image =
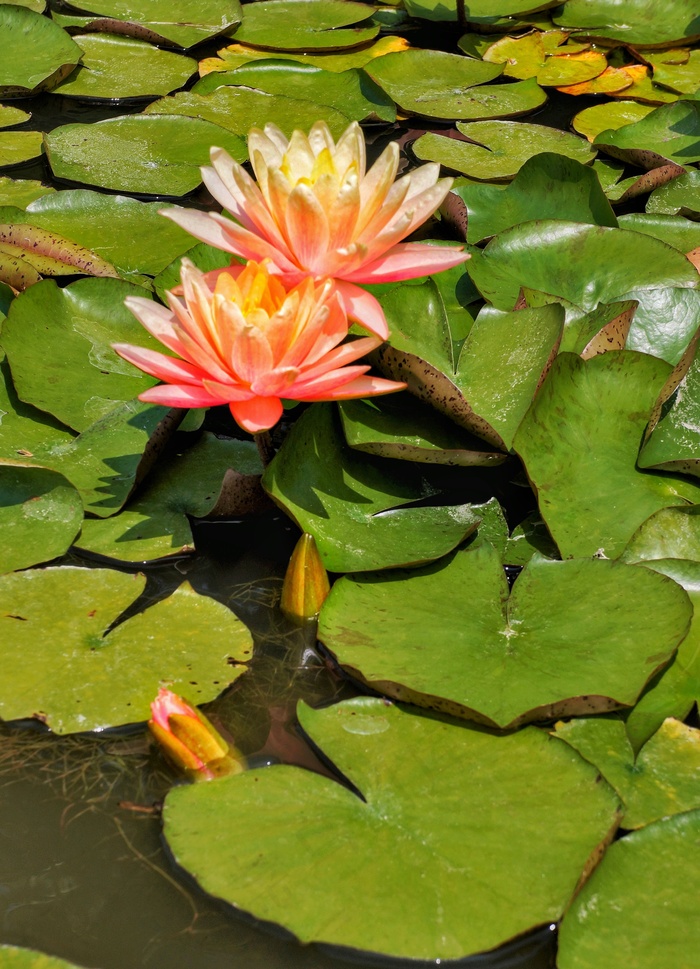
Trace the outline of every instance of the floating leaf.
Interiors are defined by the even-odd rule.
[[[262,470],[256,448],[252,442],[217,438],[206,432],[190,449],[170,454],[159,462],[135,497],[119,514],[101,520],[87,519],[76,545],[82,549],[120,561],[141,562],[191,552],[194,547],[189,517],[201,518],[213,511],[217,504],[228,469],[251,475],[259,475]],[[114,507],[114,497],[108,494],[102,513]],[[99,500],[99,491],[95,488],[92,500],[95,505]]]
[[[0,464],[0,528],[2,532],[2,543],[0,547],[0,574],[26,568],[58,557],[66,552],[80,529],[83,517],[82,506],[77,492],[62,475],[44,468],[15,466]]]
[[[77,431],[82,431],[111,411],[118,402],[132,399],[157,381],[123,361],[111,348],[112,342],[134,342],[142,346],[160,347],[123,305],[124,297],[143,293],[142,289],[126,282],[109,279],[85,279],[61,289],[48,280],[33,286],[13,302],[2,332],[2,344],[8,356],[17,392],[23,400],[51,413]]]
[[[660,508],[700,501],[700,488],[679,478],[640,471],[636,466],[639,442],[657,396],[671,366],[656,358],[628,350],[602,354],[584,362],[574,354],[560,354],[515,437],[514,446],[524,461],[528,475],[538,495],[540,511],[563,556],[589,556],[600,552],[610,559],[620,554],[639,525]]]
[[[501,74],[502,68],[497,65],[489,65],[481,61],[436,50],[411,49],[373,60],[366,68],[371,77],[383,88],[404,111],[432,118],[460,118],[469,116],[462,113],[462,105],[468,111],[466,100],[469,88],[490,81]]]
[[[197,703],[210,701],[244,671],[237,664],[250,658],[253,643],[246,627],[222,604],[194,592],[186,582],[169,597],[111,629],[115,620],[143,592],[145,577],[108,570],[64,567],[27,571],[0,577],[0,622],[3,628],[3,684],[0,707],[4,720],[39,717],[57,734],[98,729],[149,719],[151,701],[163,685]]]
[[[616,98],[631,99],[647,105],[657,106],[672,103],[678,100],[679,95],[654,84],[652,78],[650,69],[641,64],[629,64],[624,67],[625,74],[632,79],[632,83],[620,91],[609,92],[609,97]]]
[[[320,613],[319,637],[344,670],[370,688],[400,700],[500,727],[512,727],[528,721],[611,709],[634,703],[650,676],[671,657],[689,624],[693,609],[684,591],[671,581],[646,570],[593,559],[554,561],[534,556],[519,575],[510,594],[498,553],[487,542],[416,571],[350,575],[337,580]]]
[[[163,95],[183,86],[197,68],[197,61],[179,54],[161,50],[139,40],[107,34],[84,34],[74,38],[83,52],[81,63],[71,75],[54,88],[54,93],[79,98],[118,99],[148,97]]]
[[[20,125],[30,120],[31,114],[13,106],[5,105],[0,105],[0,129]]]
[[[653,154],[659,159],[685,165],[700,160],[700,102],[680,101],[673,104],[661,106],[640,120],[613,130],[605,130],[596,136],[594,143],[615,156],[635,163],[636,152],[642,151],[647,155]],[[656,167],[650,163],[644,167]]]
[[[541,125],[504,121],[479,121],[468,123],[458,123],[456,127],[474,143],[460,141],[431,133],[423,135],[413,144],[414,152],[419,159],[436,162],[480,180],[510,180],[528,159],[542,152],[551,151],[582,162],[592,161],[596,151],[574,135]]]
[[[354,47],[372,40],[379,34],[379,25],[363,25],[363,21],[372,16],[374,8],[369,5],[348,0],[261,0],[253,5],[245,5],[242,23],[235,33],[236,42],[274,50],[332,50],[344,47]]]
[[[20,258],[43,275],[71,275],[80,274],[103,277],[116,277],[117,273],[113,266],[95,253],[86,248],[39,227],[21,224],[7,225],[0,224],[0,253]]]
[[[622,721],[592,718],[557,724],[555,735],[567,743],[597,768],[605,779],[618,793],[625,806],[621,827],[628,829],[640,828],[660,819],[700,807],[700,790],[697,784],[697,776],[700,769],[700,731],[671,718],[665,720],[661,727],[643,747],[636,758]]]
[[[357,50],[327,53],[290,53],[276,50],[273,55],[269,52],[242,44],[233,44],[217,52],[218,56],[203,59],[200,63],[200,73],[203,77],[213,71],[230,71],[261,59],[269,59],[272,55],[277,60],[282,59],[314,66],[333,72],[340,72],[354,68],[362,68],[374,58],[398,51],[407,49],[408,45],[404,38],[396,36],[383,36]]]
[[[700,25],[694,0],[665,0],[651,5],[645,0],[625,0],[624,16],[620,18],[618,6],[609,4],[609,0],[567,0],[566,4],[552,17],[559,26],[579,29],[588,36],[620,41],[637,46],[668,46],[700,38]]]
[[[467,240],[474,245],[508,228],[533,219],[554,218],[617,227],[617,220],[601,188],[596,175],[591,168],[558,154],[543,153],[527,160],[510,184],[504,190],[495,186],[474,184],[452,189],[467,204],[468,214]]]
[[[681,890],[681,886],[692,885],[700,863],[700,810],[659,821],[627,836],[611,846],[587,883],[576,897],[560,928],[558,963],[560,969],[619,969],[633,952],[636,969],[657,969],[672,960],[675,969],[693,969],[700,946],[700,932],[693,893]],[[672,4],[664,4],[652,9],[668,10]]]
[[[0,206],[15,206],[23,209],[33,201],[45,195],[55,193],[55,189],[44,185],[36,180],[17,180],[0,176]]]
[[[196,7],[185,0],[138,0],[137,4],[128,0],[81,0],[74,6],[82,11],[89,10],[97,16],[74,18],[54,14],[60,22],[69,25],[76,21],[82,28],[99,29],[102,25],[100,20],[108,20],[110,29],[138,36],[155,43],[168,42],[186,49],[224,32],[240,22],[242,14],[239,0],[197,0]],[[65,7],[69,10],[71,5],[66,2]]]
[[[607,785],[595,784],[595,771],[564,745],[551,742],[535,727],[504,738],[413,714],[374,698],[361,697],[324,709],[300,708],[301,726],[352,783],[354,790],[310,771],[284,765],[250,771],[222,783],[182,786],[169,792],[164,809],[165,837],[179,865],[192,872],[205,890],[260,919],[284,924],[301,942],[323,942],[410,960],[451,961],[494,946],[559,917],[590,852],[614,823],[615,801]],[[236,815],[236,825],[216,825],[214,819]],[[532,887],[523,893],[523,879]],[[511,835],[502,837],[505,823]]]
[[[68,34],[49,18],[23,7],[2,3],[0,7],[0,33],[3,38],[3,56],[0,71],[0,96],[17,95],[27,95],[53,86],[69,73],[80,60],[82,52]]]
[[[282,448],[263,476],[263,487],[304,531],[313,535],[326,568],[338,572],[386,568],[397,565],[417,564],[440,557],[457,545],[476,527],[478,520],[468,504],[449,506],[412,506],[416,502],[437,492],[420,468],[402,463],[398,469],[377,458],[361,455],[346,445],[332,404],[316,404],[295,423]]]
[[[654,63],[653,78],[654,82],[677,93],[691,95],[700,89],[700,50],[689,51],[685,61],[680,64],[672,62]]]
[[[77,964],[55,957],[29,949],[6,945],[0,945],[0,960],[6,969],[82,969]],[[44,0],[41,0],[41,6],[44,7]]]
[[[500,18],[518,16],[531,13],[533,9],[542,10],[556,5],[556,0],[471,0],[468,6],[468,22],[487,22],[496,21]],[[461,20],[457,0],[404,0],[404,4],[410,16],[439,21],[454,21]]]
[[[637,294],[643,299],[635,312],[627,342],[627,348],[659,357],[675,366],[679,362],[700,324],[700,291],[696,289],[666,287],[637,293],[633,290],[629,295],[634,298]]]
[[[566,34],[553,30],[549,35],[555,35],[555,43],[548,45],[548,34],[534,32],[518,37],[504,37],[495,42],[483,55],[485,61],[504,65],[504,75],[520,79],[535,77],[539,84],[545,86],[556,86],[582,83],[596,77],[607,69],[607,60],[602,52],[588,49],[580,50],[575,44],[570,51],[568,45],[557,46],[556,42],[566,38]]]
[[[537,554],[549,558],[559,558],[559,553],[544,522],[538,513],[534,512],[523,520],[513,531],[509,537],[502,553],[502,559],[505,564],[515,566],[524,566]]]
[[[33,131],[0,131],[0,167],[9,167],[23,163],[39,156],[42,151],[43,136],[41,132]],[[1,17],[2,6],[0,6],[0,15]]]
[[[209,162],[209,148],[214,144],[227,149],[240,163],[246,159],[246,151],[243,139],[218,126],[197,118],[144,114],[111,119],[91,124],[69,124],[55,129],[45,136],[45,146],[50,165],[56,177],[120,191],[144,194],[181,196],[195,189],[201,182],[200,166]]]
[[[46,459],[46,455],[54,448],[70,442],[75,435],[49,415],[19,400],[14,389],[9,367],[2,350],[0,348],[0,413],[2,417],[0,424],[0,458],[3,462],[23,464],[35,463],[39,465],[50,464]]]
[[[634,78],[624,67],[618,68],[607,66],[602,72],[589,80],[571,84],[567,84],[557,87],[558,91],[574,96],[608,94],[619,94],[632,86]]]
[[[616,130],[624,126],[632,124],[640,120],[654,110],[653,106],[622,100],[618,102],[608,102],[592,105],[575,115],[572,121],[572,125],[575,131],[584,136],[591,142],[604,130]]]
[[[665,214],[686,216],[697,220],[700,215],[700,171],[692,170],[676,178],[652,192],[646,206],[646,212],[650,214]]]

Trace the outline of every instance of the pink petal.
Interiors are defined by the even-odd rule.
[[[184,383],[200,386],[203,374],[200,369],[188,363],[152,350],[127,344],[116,343],[111,346],[121,357],[151,376],[170,383]]]
[[[264,333],[254,324],[246,323],[241,329],[233,342],[231,364],[233,369],[242,382],[249,384],[253,382],[257,376],[272,369],[274,365],[273,355],[268,341]]]
[[[189,385],[173,385],[161,384],[145,391],[139,395],[139,399],[145,402],[155,403],[170,407],[184,407],[182,408],[216,406],[226,402],[222,399],[203,390]]]
[[[304,367],[300,379],[304,382],[321,376],[331,370],[337,370],[369,353],[381,344],[381,339],[376,337],[365,337],[345,343],[331,350],[312,367]]]
[[[288,390],[285,395],[288,399],[305,400],[330,399],[338,388],[347,384],[369,370],[369,365],[358,365],[344,367],[324,373],[309,380],[300,380],[294,383]]]
[[[345,277],[347,281],[362,283],[378,283],[398,281],[428,275],[448,269],[467,261],[471,255],[453,247],[440,247],[422,243],[402,243],[393,247],[390,251]]]
[[[380,395],[397,392],[406,389],[407,384],[371,376],[361,376],[329,393],[324,399],[348,399]],[[310,400],[315,398],[304,398]]]
[[[369,331],[384,340],[388,339],[389,331],[385,316],[380,304],[372,294],[346,279],[337,279],[336,285],[344,304],[348,316]],[[365,275],[366,270],[359,270],[356,275]]]
[[[291,192],[288,198],[286,220],[289,243],[298,264],[317,276],[324,274],[325,257],[329,249],[330,233],[327,216],[310,187],[304,184],[298,184]]]
[[[271,397],[254,397],[253,399],[243,402],[234,402],[230,404],[231,413],[238,424],[251,434],[255,434],[273,427],[283,414],[283,407],[279,398]]]

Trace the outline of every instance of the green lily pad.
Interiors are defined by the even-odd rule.
[[[41,132],[33,131],[0,131],[0,167],[9,167],[23,163],[41,155],[43,142],[43,136]]]
[[[242,87],[222,85],[208,94],[200,94],[193,91],[183,92],[151,103],[144,112],[144,116],[184,116],[205,121],[231,133],[227,136],[244,138],[252,127],[260,123],[262,118],[276,124],[291,135],[295,127],[307,131],[316,120],[325,120],[334,136],[338,137],[347,127],[350,120],[349,116],[329,106],[319,105],[309,101]]]
[[[533,32],[517,37],[507,36],[499,39],[484,52],[483,57],[486,62],[504,65],[504,75],[518,79],[535,78],[541,86],[560,86],[582,83],[598,76],[607,68],[607,60],[604,53],[590,49],[580,49],[579,45],[560,45],[567,35],[559,30],[544,33]],[[553,44],[547,41],[554,36]]]
[[[17,207],[23,209],[32,202],[45,195],[55,193],[55,189],[44,185],[37,180],[19,180],[0,176],[0,205]]]
[[[83,52],[81,63],[72,74],[53,89],[55,93],[78,98],[116,99],[135,98],[164,95],[183,86],[197,69],[197,61],[178,53],[160,50],[143,41],[107,34],[84,34],[73,38]]]
[[[575,131],[584,136],[591,142],[604,130],[615,130],[638,122],[655,109],[652,105],[642,104],[635,101],[619,100],[621,101],[608,101],[588,107],[577,113],[572,120],[571,124]]]
[[[350,0],[260,0],[254,4],[248,4],[243,9],[242,23],[235,32],[236,42],[274,50],[334,50],[340,48],[358,46],[374,39],[379,32],[379,25],[367,25],[362,23],[372,16],[375,7]]]
[[[81,549],[121,561],[140,562],[192,552],[194,547],[189,517],[201,518],[209,514],[217,503],[228,469],[251,475],[259,475],[262,470],[256,447],[252,442],[218,438],[206,432],[194,446],[185,451],[169,455],[159,462],[133,500],[119,513],[108,518],[86,520],[76,544]],[[107,494],[107,506],[101,510],[102,515],[115,505],[114,494]],[[99,489],[94,489],[93,505],[99,503]],[[73,472],[77,482],[81,468]],[[88,463],[82,473],[92,471]]]
[[[16,224],[0,224],[0,257],[5,256],[17,258],[35,269],[39,274],[56,276],[82,274],[99,277],[116,277],[117,273],[112,265],[90,250],[42,228],[20,222]]]
[[[312,534],[327,570],[342,572],[418,564],[438,558],[454,548],[477,526],[478,520],[468,504],[443,506],[411,506],[415,502],[437,492],[427,479],[424,465],[416,467],[402,462],[397,469],[378,458],[361,455],[346,445],[333,406],[329,404],[316,404],[296,422],[278,454],[263,474],[263,486],[270,495],[304,531]]]
[[[700,103],[692,101],[679,101],[672,104],[664,105],[651,112],[639,121],[614,129],[605,130],[599,133],[594,140],[594,144],[604,148],[624,160],[634,152],[654,153],[658,158],[684,165],[700,160]],[[630,158],[634,163],[634,153]]]
[[[507,17],[518,17],[536,10],[542,10],[556,5],[556,0],[473,0],[469,3],[467,18],[469,22],[495,21]],[[436,21],[458,21],[467,11],[463,10],[461,16],[459,12],[458,0],[404,0],[404,4],[410,16]]]
[[[451,320],[434,282],[428,280],[418,285],[394,287],[380,297],[392,333],[390,341],[372,354],[373,361],[386,376],[406,381],[411,392],[481,439],[502,450],[508,450],[516,430],[558,345],[564,316],[561,306],[551,306],[506,313],[483,308],[456,356],[452,343]]]
[[[196,83],[193,89],[196,94],[207,94],[222,84],[247,87],[273,95],[289,96],[292,91],[294,99],[308,101],[318,106],[328,106],[351,120],[362,121],[366,119],[381,120],[392,122],[396,120],[396,109],[394,103],[378,85],[374,83],[365,71],[351,69],[341,72],[334,72],[309,64],[274,58],[250,63],[226,74],[209,74]]]
[[[700,51],[694,50],[689,52],[689,56],[682,64],[674,63],[655,63],[653,71],[654,82],[677,93],[691,95],[700,89]]]
[[[481,441],[406,393],[400,393],[370,400],[352,400],[339,402],[339,409],[345,437],[349,445],[355,449],[379,456],[422,463],[469,467],[474,466],[493,466],[504,462],[506,454],[490,449]]]
[[[450,169],[456,170],[481,181],[510,180],[528,159],[543,152],[553,152],[585,163],[593,160],[597,152],[575,135],[542,125],[505,121],[480,121],[468,123],[457,123],[457,129],[474,143],[455,140],[431,133],[420,136],[413,146],[416,156],[422,160],[438,162]]]
[[[619,91],[609,93],[611,98],[621,98],[627,100],[635,100],[643,104],[654,106],[659,106],[677,101],[681,96],[667,89],[654,84],[651,71],[648,67],[640,64],[627,64],[624,68],[625,74],[632,79],[632,84]]]
[[[687,216],[697,220],[700,216],[700,170],[691,170],[654,190],[649,197],[646,207],[646,212],[652,214],[663,214]]]
[[[652,213],[629,213],[619,217],[619,227],[629,229],[657,238],[682,252],[687,253],[696,248],[700,247],[700,224],[695,221],[676,216]]]
[[[215,248],[204,243],[200,243],[182,253],[201,270],[205,272],[226,267],[235,261],[231,254]],[[160,272],[153,282],[154,290],[162,302],[166,303],[166,292],[181,284],[181,264],[182,260],[179,255]]]
[[[585,361],[572,354],[559,355],[517,434],[513,445],[522,458],[538,497],[540,511],[563,556],[590,556],[599,552],[610,558],[618,557],[639,525],[660,508],[700,501],[700,488],[680,478],[641,471],[636,466],[639,443],[658,393],[669,373],[670,365],[656,358],[631,351],[613,351]]]
[[[693,893],[681,889],[692,884],[700,864],[700,810],[659,821],[621,839],[610,847],[592,876],[575,899],[560,928],[558,963],[560,969],[618,969],[633,954],[635,969],[658,969],[671,963],[675,969],[695,969],[700,942],[700,932]],[[652,9],[668,9],[671,4],[662,4]]]
[[[568,0],[562,9],[552,17],[559,26],[580,29],[588,36],[610,40],[619,40],[633,45],[654,47],[667,46],[700,38],[700,25],[697,8],[692,0],[665,0],[651,5],[644,0],[625,0],[624,16],[620,17],[618,7],[604,0]]]
[[[366,69],[370,75],[392,98],[405,111],[432,118],[463,118],[462,107],[469,89],[498,77],[502,72],[501,65],[490,65],[478,60],[435,50],[410,49],[373,60]]]
[[[224,605],[194,592],[187,583],[163,600],[106,632],[118,617],[143,592],[145,577],[100,569],[68,568],[30,570],[0,577],[0,621],[3,626],[3,683],[0,710],[5,720],[36,717],[47,723],[56,734],[92,730],[145,720],[150,716],[150,704],[162,685],[198,704],[213,699],[244,671],[237,664],[250,659],[253,643],[248,629]]]
[[[560,916],[589,853],[614,823],[615,800],[607,785],[596,785],[593,769],[564,745],[551,742],[534,727],[505,738],[412,714],[374,698],[361,697],[321,710],[300,707],[302,728],[353,784],[352,790],[327,777],[287,765],[250,771],[218,783],[183,786],[169,791],[164,810],[165,836],[178,864],[193,873],[205,890],[260,919],[284,924],[301,942],[323,942],[410,960],[451,961],[494,946]],[[235,815],[236,825],[222,825],[214,819]],[[527,893],[522,891],[523,879],[533,883]],[[503,838],[504,823],[511,834]]]
[[[0,573],[26,568],[58,557],[66,552],[80,529],[83,517],[82,506],[77,492],[62,475],[44,468],[0,465],[0,528],[2,532],[2,543],[0,547]]]
[[[31,114],[13,106],[0,104],[0,129],[9,127],[13,127],[24,123],[30,120]]]
[[[3,56],[0,68],[0,97],[27,95],[53,86],[66,76],[80,60],[82,51],[66,32],[49,18],[23,7],[0,3],[0,33],[3,38]]]
[[[204,76],[215,71],[231,71],[260,60],[271,58],[316,66],[332,72],[341,72],[349,69],[362,68],[376,57],[406,49],[406,43],[401,37],[391,36],[382,36],[358,49],[336,52],[300,53],[291,53],[284,51],[275,51],[274,54],[245,44],[233,44],[219,51],[217,57],[204,58],[200,63],[200,73]]]
[[[558,550],[543,520],[538,512],[533,512],[514,528],[507,541],[501,556],[504,564],[515,566],[524,566],[537,554],[547,558],[559,558]]]
[[[84,279],[61,289],[52,281],[47,280],[30,288],[13,302],[2,330],[2,344],[7,354],[18,394],[24,401],[49,412],[77,431],[82,431],[113,410],[116,403],[132,399],[157,382],[121,359],[111,348],[112,342],[133,342],[156,349],[161,347],[122,304],[126,296],[144,293],[142,289],[118,279]]]
[[[21,464],[28,463],[49,464],[45,456],[54,448],[73,441],[74,435],[69,429],[47,414],[22,401],[17,397],[12,380],[10,370],[4,353],[0,348],[0,413],[2,417],[0,424],[0,460],[9,463],[15,462]]]
[[[633,536],[621,557],[623,561],[635,563],[669,559],[690,560],[700,562],[700,507],[696,506],[664,508],[645,521]]]
[[[617,220],[594,171],[574,160],[558,154],[542,153],[527,160],[510,184],[504,189],[489,185],[472,184],[452,189],[467,205],[468,213],[467,240],[474,245],[508,228],[533,219],[554,218],[617,227]]]
[[[6,945],[0,945],[0,960],[6,969],[82,969],[78,964],[29,949]],[[41,0],[41,6],[44,7],[44,0]]]
[[[45,136],[45,147],[50,165],[56,177],[120,191],[159,195],[182,196],[195,189],[201,182],[200,166],[209,162],[209,148],[214,145],[224,148],[240,163],[248,157],[243,139],[210,122],[198,118],[142,114],[111,119],[91,124],[70,124],[55,129]]]
[[[675,366],[683,355],[690,341],[700,325],[700,292],[696,289],[685,289],[674,287],[666,287],[660,289],[630,292],[629,297],[641,297],[640,304],[636,310],[627,341],[626,348],[660,357]]]
[[[585,310],[592,310],[600,303],[612,302],[633,291],[642,303],[645,291],[670,286],[694,288],[697,284],[697,272],[683,254],[659,241],[627,230],[562,221],[544,220],[522,224],[501,232],[482,250],[474,250],[468,272],[484,297],[503,310],[513,309],[522,287],[561,297]]]
[[[372,689],[398,699],[499,727],[511,727],[533,720],[605,710],[633,704],[651,675],[670,658],[687,630],[693,612],[686,594],[675,583],[641,569],[593,559],[554,561],[535,555],[517,578],[510,595],[498,552],[488,542],[416,571],[347,576],[338,580],[320,611],[319,637],[344,670]]]
[[[197,0],[196,7],[184,0],[103,0],[81,0],[73,5],[82,11],[90,10],[95,16],[77,18],[54,14],[55,19],[70,27],[76,20],[81,27],[91,26],[96,21],[108,19],[112,30],[119,27],[119,21],[123,22],[122,30],[126,33],[136,33],[144,39],[159,43],[170,43],[183,48],[187,48],[225,32],[239,23],[242,15],[239,0]],[[66,3],[65,8],[70,9],[70,4]]]
[[[625,806],[621,827],[628,829],[640,828],[660,819],[700,807],[700,789],[697,784],[697,776],[700,771],[700,731],[672,718],[666,719],[660,728],[642,748],[636,758],[622,720],[583,719],[557,724],[555,735],[567,743],[600,771],[604,778],[618,793]]]
[[[23,216],[15,216],[13,221],[24,221],[60,235],[108,259],[121,275],[127,277],[143,274],[156,275],[192,246],[192,237],[173,222],[160,214],[165,206],[157,202],[142,202],[122,195],[108,195],[83,189],[56,191],[30,202]]]
[[[700,390],[700,338],[697,334],[661,390],[647,429],[639,457],[639,466],[643,468],[657,468],[688,473],[696,476],[700,475]]]

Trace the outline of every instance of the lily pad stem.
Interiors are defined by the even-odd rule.
[[[263,467],[267,467],[275,456],[275,450],[272,443],[272,439],[269,430],[266,430],[253,435]]]

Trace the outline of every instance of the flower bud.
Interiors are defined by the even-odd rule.
[[[297,543],[290,559],[283,585],[280,605],[283,612],[290,618],[301,620],[309,620],[315,618],[320,611],[322,605],[330,590],[328,575],[319,554],[312,534],[304,533]]]

